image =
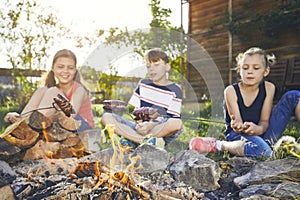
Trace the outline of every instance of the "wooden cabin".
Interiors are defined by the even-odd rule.
[[[205,96],[216,102],[221,103],[223,96],[223,89],[228,85],[239,80],[235,68],[236,67],[235,58],[238,54],[253,46],[257,46],[276,55],[278,62],[277,67],[272,68],[269,80],[275,83],[276,87],[276,97],[280,97],[284,91],[291,89],[300,89],[300,0],[267,0],[263,1],[255,0],[187,0],[189,4],[188,47],[187,54],[187,80],[191,86],[186,91],[186,102],[193,101],[190,97],[192,93],[197,95],[198,102],[202,102],[203,96]]]

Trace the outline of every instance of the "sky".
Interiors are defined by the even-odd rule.
[[[44,7],[48,8],[49,6],[54,11],[57,18],[61,20],[61,23],[72,30],[72,32],[77,33],[82,36],[88,36],[93,34],[97,30],[102,29],[107,30],[112,27],[117,27],[121,29],[127,28],[129,31],[133,31],[137,29],[148,29],[150,28],[149,24],[152,18],[150,7],[148,5],[152,0],[86,0],[35,0]],[[67,48],[73,50],[77,56],[79,66],[83,65],[99,44],[95,44],[95,47],[81,48],[82,49],[76,48],[74,41],[69,40],[64,40],[64,41],[51,49],[49,62],[46,65],[50,70],[52,59],[57,50],[64,48]],[[161,0],[161,7],[166,8],[170,8],[172,12],[169,20],[172,26],[181,26],[181,0]],[[183,4],[183,27],[187,32],[188,20],[188,4]],[[133,59],[127,58],[128,65],[141,65],[138,63],[134,63]],[[0,65],[2,66],[6,65],[6,61],[0,59]],[[121,64],[123,61],[119,61]]]
[[[149,24],[152,18],[151,11],[149,6],[150,0],[109,0],[105,1],[101,0],[53,0],[49,1],[39,0],[44,4],[50,6],[57,11],[56,16],[60,18],[62,23],[70,27],[73,31],[84,35],[98,29],[108,29],[111,27],[118,27],[122,29],[127,27],[130,32],[136,29],[145,29],[150,27]],[[171,8],[172,13],[169,19],[173,26],[181,26],[181,0],[161,0],[161,6],[164,8]],[[183,4],[183,26],[185,30],[187,30],[188,8],[188,4]],[[82,64],[91,52],[93,49],[86,51],[80,50],[80,54],[78,57],[78,64]],[[67,42],[65,44],[61,44],[61,48],[65,47],[73,49],[73,45]]]
[[[45,4],[47,4],[53,8],[58,11],[57,16],[59,16],[62,21],[72,26],[79,31],[93,29],[92,25],[98,28],[100,27],[103,29],[113,27],[118,27],[122,28],[126,27],[130,30],[141,28],[146,28],[148,27],[152,17],[150,8],[148,5],[151,0],[84,0],[86,1],[78,0],[53,0],[49,1],[39,0]],[[172,25],[180,26],[181,18],[181,0],[161,0],[161,6],[164,8],[170,8],[172,12],[170,19]]]

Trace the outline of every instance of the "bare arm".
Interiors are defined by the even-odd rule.
[[[228,86],[224,91],[224,97],[227,108],[229,115],[231,118],[231,125],[232,129],[236,132],[242,132],[243,130],[243,122],[240,114],[239,107],[237,101],[237,96],[233,86]]]

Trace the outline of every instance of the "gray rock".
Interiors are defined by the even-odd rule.
[[[97,128],[93,128],[95,129],[91,129],[80,132],[78,134],[81,139],[83,143],[85,148],[91,152],[97,152],[101,150],[101,129]]]
[[[210,191],[214,191],[220,187],[218,183],[220,176],[221,171],[219,167],[216,162],[206,157],[202,154],[200,154],[193,150],[183,151],[178,153],[175,157],[175,161],[170,167],[170,173],[174,176],[175,180],[181,181],[188,185],[190,185],[194,188],[205,192]]]
[[[280,200],[277,198],[271,197],[263,195],[258,194],[254,194],[256,195],[252,195],[251,197],[242,198],[241,200]]]
[[[110,148],[106,149],[80,159],[82,161],[86,160],[95,161],[100,161],[102,165],[109,167],[113,167],[116,171],[120,170],[125,172],[130,167],[140,174],[146,173],[150,173],[165,170],[168,166],[170,162],[170,155],[165,149],[159,148],[153,145],[145,143],[136,148],[133,152],[121,152],[118,147],[117,149]],[[115,157],[114,161],[111,162],[113,157]],[[113,164],[115,166],[110,166]]]
[[[285,180],[291,179],[299,179],[300,177],[300,164],[299,160],[296,160],[287,158],[287,159],[276,160],[261,162],[259,162],[253,166],[251,170],[246,174],[242,176],[235,178],[234,181],[235,185],[240,188],[243,188],[250,185],[267,183],[272,182],[281,182]]]
[[[235,169],[235,173],[242,175],[248,173],[255,163],[259,162],[256,160],[245,157],[233,157],[226,161],[227,164],[231,166],[231,168],[233,168]]]
[[[17,175],[12,169],[9,165],[9,164],[5,162],[0,160],[0,187],[7,185],[13,182],[13,180],[15,180]]]
[[[108,167],[110,166],[110,161],[114,153],[114,152],[113,148],[109,148],[102,150],[98,152],[92,154],[79,159],[81,162],[85,162],[87,160],[92,161],[90,162],[100,161],[101,165],[104,165]],[[117,154],[119,152],[118,150]],[[119,160],[118,158],[117,160]]]
[[[11,163],[15,162],[16,156],[17,158],[19,153],[20,155],[21,149],[5,140],[5,139],[0,138],[0,160],[3,160],[8,162]]]
[[[142,167],[137,171],[140,173],[149,173],[166,170],[170,162],[170,155],[165,149],[159,148],[153,145],[145,143],[137,148],[136,149],[133,153],[132,156],[139,156]]]
[[[258,194],[280,199],[299,199],[300,197],[300,187],[298,184],[289,182],[286,182],[282,183],[278,183],[280,184],[272,183],[257,185],[252,185],[244,189],[243,188],[239,194],[239,196],[242,198],[250,197],[256,194]]]

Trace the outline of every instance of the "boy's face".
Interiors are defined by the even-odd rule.
[[[146,62],[147,71],[150,77],[153,81],[153,82],[162,83],[163,83],[163,81],[167,80],[167,78],[166,74],[170,69],[170,65],[169,63],[165,63],[163,60],[159,59],[159,60],[155,62],[150,62],[148,59]]]

